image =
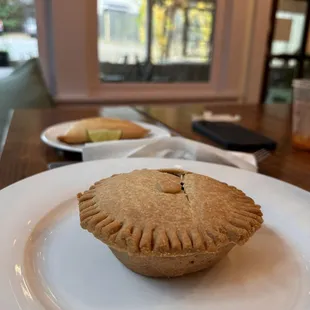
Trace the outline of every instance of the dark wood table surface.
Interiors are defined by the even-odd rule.
[[[260,164],[259,169],[260,173],[288,182],[304,189],[310,191],[310,152],[299,151],[292,148],[291,143],[291,109],[290,105],[238,106],[225,105],[209,106],[203,104],[169,105],[141,106],[135,108],[125,107],[92,107],[60,108],[45,110],[16,110],[13,115],[7,138],[0,161],[0,189],[22,179],[46,170],[49,163],[81,159],[80,154],[66,153],[60,152],[43,144],[40,140],[40,134],[47,127],[60,122],[101,115],[124,118],[136,121],[142,121],[160,125],[164,124],[178,133],[188,138],[210,143],[207,139],[193,132],[191,128],[191,115],[201,113],[206,109],[218,113],[240,114],[242,118],[241,124],[246,127],[270,137],[278,142],[278,148],[271,156]]]

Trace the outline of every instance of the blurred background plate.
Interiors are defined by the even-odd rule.
[[[82,151],[83,145],[71,145],[58,141],[57,137],[65,134],[70,127],[75,121],[70,121],[72,122],[67,122],[56,124],[50,127],[43,131],[41,135],[41,140],[45,143],[50,146],[64,151],[77,152],[81,153]],[[144,139],[151,138],[169,137],[170,133],[167,129],[143,122],[133,122],[138,125],[150,131],[147,137]]]

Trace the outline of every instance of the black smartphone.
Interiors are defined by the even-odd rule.
[[[253,152],[262,149],[271,150],[275,150],[277,145],[275,141],[269,138],[234,123],[224,122],[193,121],[192,126],[194,131],[208,138],[218,144],[225,149],[234,151]]]

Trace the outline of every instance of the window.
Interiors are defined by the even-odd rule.
[[[71,1],[59,1],[37,0],[36,5],[38,29],[41,34],[39,42],[40,58],[48,84],[53,86],[56,97],[61,101],[70,100],[120,102],[170,101],[225,100],[233,101],[256,100],[260,91],[261,79],[268,35],[270,13],[272,0],[257,1],[253,0],[187,0],[75,0],[73,6]]]
[[[29,59],[30,58],[38,56],[37,29],[34,2],[30,0],[0,0],[0,51],[3,55],[0,59],[0,78],[6,76],[13,71],[14,66]]]
[[[101,77],[102,82],[126,82],[134,81],[147,82],[208,81],[209,77],[211,61],[213,25],[215,14],[215,3],[210,0],[191,1],[169,0],[141,0],[137,1],[127,0],[98,0],[98,53],[100,65]]]
[[[142,28],[141,19],[139,13],[139,4],[130,0],[126,1],[122,0],[100,0],[97,2],[98,8],[98,54],[101,71],[101,80],[108,82],[123,81],[129,71],[126,67],[134,64],[146,58],[146,50],[144,45],[140,38],[140,32],[144,26]]]
[[[272,40],[269,54],[266,58],[265,81],[262,91],[262,101],[266,103],[272,103],[277,102],[288,103],[292,103],[292,85],[293,79],[298,78],[309,77],[309,62],[310,58],[308,52],[310,37],[308,34],[310,19],[310,5],[309,1],[287,1],[281,0],[275,3],[274,11],[272,33]]]

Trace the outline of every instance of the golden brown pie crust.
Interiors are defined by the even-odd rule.
[[[129,268],[136,272],[149,276],[164,277],[173,277],[211,267],[231,250],[236,244],[242,245],[259,229],[263,221],[260,206],[256,205],[253,200],[236,188],[220,182],[209,177],[180,170],[139,170],[124,174],[115,175],[97,182],[87,191],[82,194],[78,194],[81,226],[89,231],[97,238],[108,245],[116,256],[120,260]]]

